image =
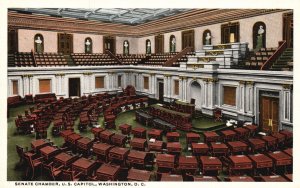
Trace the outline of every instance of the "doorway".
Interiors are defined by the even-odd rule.
[[[267,131],[278,132],[279,128],[279,98],[275,97],[265,96],[260,96],[260,124],[262,131]]]
[[[62,33],[58,33],[58,53],[61,53],[65,55],[69,55],[69,54],[73,53],[73,36],[72,34]]]
[[[80,97],[81,96],[80,83],[80,78],[69,78],[69,97],[73,97],[76,96]]]
[[[293,13],[291,12],[289,13],[285,13],[283,16],[283,40],[286,40],[287,42],[287,47],[289,48],[293,48]]]
[[[158,97],[160,102],[163,102],[164,100],[164,84],[163,80],[159,81],[158,82],[158,95],[159,93]]]
[[[164,36],[162,35],[157,35],[159,36],[155,36],[155,53],[164,53]]]
[[[186,48],[187,47],[191,47],[193,52],[194,50],[194,30],[190,30],[188,31],[183,31],[182,34],[182,50]]]
[[[195,100],[195,104],[197,109],[200,109],[201,107],[201,88],[200,84],[196,81],[194,81],[191,85],[190,94],[190,98],[196,99]]]
[[[221,26],[221,42],[222,44],[231,43],[239,42],[239,24],[237,21],[236,23],[232,23],[224,24]]]
[[[116,48],[116,42],[115,37],[108,36],[104,36],[104,44],[103,42],[104,47],[103,45],[104,52],[104,54],[106,50],[110,51],[111,53],[115,54]]]

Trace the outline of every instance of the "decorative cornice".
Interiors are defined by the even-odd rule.
[[[169,74],[164,74],[164,77],[168,77],[167,78],[172,76]]]
[[[188,79],[187,78],[186,76],[179,76],[179,79],[184,80]]]
[[[148,73],[152,76],[155,76],[157,74],[155,73]]]
[[[208,78],[208,82],[210,82],[214,83],[218,82],[218,78]]]
[[[240,80],[239,83],[241,85],[245,85],[246,83],[246,81],[242,80]]]
[[[21,76],[24,78],[27,77],[29,78],[34,76],[31,74],[25,74]]]
[[[185,12],[157,20],[134,26],[114,23],[105,23],[100,21],[82,20],[71,18],[61,18],[42,15],[25,14],[9,11],[8,14],[8,26],[11,27],[42,30],[52,31],[67,32],[89,33],[105,35],[112,35],[123,36],[140,37],[165,33],[176,31],[191,29],[198,27],[228,22],[241,19],[278,12],[288,11],[284,9],[192,9],[189,11]],[[220,46],[220,50],[224,48],[224,46]]]

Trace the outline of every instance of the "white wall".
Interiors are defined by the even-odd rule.
[[[85,53],[85,44],[84,46],[85,40],[88,36],[89,37],[92,39],[93,45],[93,53],[103,53],[103,36],[101,35],[83,34],[81,34],[73,33],[73,52],[76,53]]]

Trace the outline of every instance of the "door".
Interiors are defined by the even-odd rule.
[[[237,22],[235,23],[223,24],[221,27],[221,42],[222,44],[238,42],[240,41],[239,38],[239,23]]]
[[[112,53],[115,54],[115,45],[116,47],[115,42],[116,42],[114,37],[109,36],[105,36],[104,39],[104,44],[103,42],[104,47],[103,45],[104,53],[107,49],[108,50]]]
[[[69,78],[69,97],[73,97],[76,96],[80,97],[81,96],[80,85],[80,78]]]
[[[155,53],[164,53],[164,39],[163,35],[157,35],[159,36],[155,36]]]
[[[8,34],[8,54],[14,54],[12,53],[18,52],[18,30],[16,29],[10,29],[9,27]]]
[[[289,48],[293,48],[293,13],[291,12],[292,13],[287,13],[283,15],[283,40],[286,40],[287,42],[287,47]]]
[[[188,31],[183,31],[182,34],[182,49],[183,49],[187,47],[191,47],[193,52],[194,50],[194,30],[190,30]]]
[[[260,125],[263,131],[267,131],[278,132],[279,122],[279,99],[274,97],[261,96],[260,105]]]
[[[73,36],[72,34],[62,33],[58,33],[58,53],[62,53],[66,55],[68,55],[72,53],[73,53]]]
[[[162,82],[158,82],[159,84],[159,101],[162,102],[164,101],[164,83]]]

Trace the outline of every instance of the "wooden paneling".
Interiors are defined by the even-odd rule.
[[[174,95],[179,95],[179,80],[174,80]]]
[[[283,40],[286,40],[287,42],[287,47],[289,48],[293,48],[293,12],[289,12],[291,13],[285,13],[283,16]]]
[[[194,51],[194,47],[195,43],[194,38],[194,30],[189,30],[187,31],[183,31],[182,34],[182,49],[186,48],[187,47],[192,47],[192,51]]]
[[[9,29],[8,32],[8,53],[11,54],[17,52],[18,52],[18,30],[16,29]]]
[[[278,131],[279,117],[279,99],[275,97],[273,97],[261,96],[260,105],[260,124],[262,128],[263,131],[269,131],[276,132]]]
[[[236,87],[224,86],[223,87],[223,104],[234,106],[236,106]]]
[[[157,35],[159,36],[155,36],[155,53],[164,53],[164,36],[162,35]]]
[[[144,89],[149,89],[149,77],[145,76],[144,77]]]
[[[95,88],[104,88],[104,78],[106,77],[102,76],[100,77],[95,77]]]
[[[237,22],[233,23],[230,23],[221,25],[221,43],[228,43],[239,42],[240,40],[239,23]],[[233,38],[234,38],[234,40],[230,40]]]
[[[46,93],[51,92],[51,80],[49,79],[40,79],[39,82],[39,92],[42,93]]]
[[[12,80],[13,91],[13,95],[18,95],[19,94],[18,87],[18,82],[19,81],[15,80],[13,82]]]
[[[73,35],[71,34],[62,33],[58,33],[58,53],[68,54],[73,53]]]

